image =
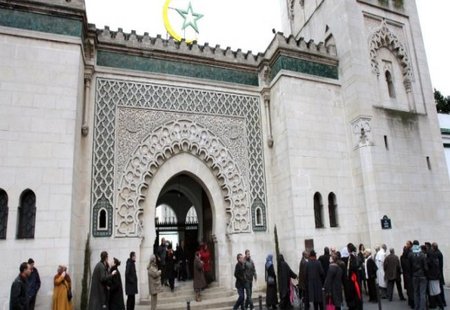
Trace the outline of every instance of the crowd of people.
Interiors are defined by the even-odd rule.
[[[360,244],[358,250],[352,242],[338,252],[335,248],[324,247],[324,254],[317,258],[315,250],[303,251],[298,274],[292,271],[281,254],[278,258],[278,283],[276,276],[272,255],[267,255],[265,267],[266,295],[266,304],[268,309],[291,309],[295,300],[303,304],[303,309],[310,309],[311,305],[316,309],[324,309],[326,305],[334,309],[340,310],[345,303],[348,309],[363,309],[364,292],[367,296],[369,302],[377,303],[382,299],[393,300],[393,290],[396,285],[400,301],[406,301],[411,309],[420,310],[436,308],[443,309],[446,305],[444,290],[443,256],[436,243],[426,243],[421,246],[417,240],[413,242],[408,241],[404,247],[401,257],[396,256],[394,248],[389,249],[389,254],[385,244],[375,248],[374,252]],[[240,297],[238,282],[243,281],[235,272],[236,285]],[[245,309],[241,304],[236,303],[234,309]],[[405,298],[401,280],[402,276],[407,298]],[[292,279],[297,279],[297,286],[293,285]],[[277,289],[279,293],[280,302],[278,302]]]
[[[420,310],[435,308],[443,309],[446,305],[444,290],[443,256],[436,243],[426,243],[422,245],[417,240],[407,242],[399,258],[392,247],[388,252],[385,244],[375,247],[374,252],[360,244],[358,249],[351,243],[339,251],[334,248],[325,247],[323,254],[319,258],[314,250],[304,251],[300,260],[298,274],[292,270],[280,253],[276,269],[273,260],[273,255],[268,255],[265,262],[266,305],[268,309],[291,309],[294,302],[302,303],[305,308],[323,309],[327,305],[332,305],[334,309],[340,310],[345,303],[348,309],[363,309],[364,292],[370,302],[376,303],[383,299],[392,300],[395,285],[400,300],[406,301],[411,309]],[[156,247],[147,267],[151,309],[155,310],[157,305],[157,296],[162,290],[162,286],[167,285],[173,293],[175,278],[181,281],[192,278],[197,303],[201,301],[201,292],[214,280],[211,253],[206,243],[201,243],[195,254],[191,268],[182,248],[179,244],[174,252],[171,244],[162,238],[161,243]],[[125,307],[123,284],[119,269],[121,262],[116,258],[109,262],[108,253],[103,251],[93,271],[90,288],[88,309],[134,310],[138,284],[135,264],[136,260],[136,252],[131,252],[127,261],[125,271],[125,294],[127,298]],[[34,260],[31,258],[19,266],[19,274],[12,284],[10,296],[10,310],[21,309],[33,310],[41,283],[38,270],[34,265]],[[256,269],[248,249],[244,255],[238,253],[234,273],[238,298],[232,309],[254,309],[252,298],[253,283],[257,278]],[[72,282],[65,266],[58,266],[54,281],[52,304],[53,310],[72,310]],[[292,279],[297,279],[295,286]],[[406,299],[404,294],[403,287],[406,291]]]
[[[212,264],[212,258],[211,253],[206,242],[201,242],[195,253],[193,258],[189,259],[188,255],[185,254],[182,243],[177,245],[175,251],[173,251],[173,245],[162,237],[160,245],[154,247],[154,254],[156,261],[156,265],[160,273],[160,285],[170,287],[171,291],[174,292],[174,285],[176,277],[180,281],[184,281],[188,279],[193,279],[193,285],[195,293],[195,300],[200,303],[201,300],[201,291],[205,289],[214,279]],[[157,296],[152,296],[152,300],[157,298]]]
[[[88,310],[95,310],[103,309],[116,310],[134,309],[135,303],[135,294],[137,294],[137,280],[135,264],[136,256],[134,252],[130,252],[130,257],[127,262],[125,277],[125,292],[127,296],[127,303],[126,308],[124,303],[122,279],[118,268],[121,264],[120,260],[114,257],[111,264],[108,260],[108,253],[103,251],[100,256],[100,262],[97,263],[92,274]],[[34,261],[31,257],[27,262],[20,263],[19,274],[12,284],[10,294],[10,310],[33,310],[35,307],[36,297],[41,285],[40,277],[37,269],[34,265]],[[53,279],[54,286],[52,298],[52,310],[69,310],[73,309],[72,294],[72,282],[66,266],[60,265]]]

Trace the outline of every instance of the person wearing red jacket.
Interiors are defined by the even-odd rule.
[[[203,269],[205,276],[207,284],[209,284],[213,281],[212,271],[211,254],[206,243],[202,243],[201,242],[199,254],[200,252],[200,258],[203,263]]]

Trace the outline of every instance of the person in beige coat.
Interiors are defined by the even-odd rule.
[[[157,261],[155,255],[150,256],[150,261],[147,268],[148,270],[149,293],[151,296],[151,310],[156,310],[157,302],[157,296],[161,291],[161,270],[158,270]]]

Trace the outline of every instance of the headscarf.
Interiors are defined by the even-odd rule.
[[[156,266],[157,264],[156,260],[156,256],[155,255],[151,255],[150,258],[149,265],[148,263],[147,269],[149,269],[153,266]]]
[[[269,254],[266,259],[266,261],[265,268],[268,269],[273,265],[273,255],[271,254]]]

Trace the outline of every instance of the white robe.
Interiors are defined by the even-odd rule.
[[[375,260],[375,262],[378,268],[377,273],[377,279],[379,286],[379,287],[384,288],[388,287],[387,286],[385,279],[384,265],[384,261],[386,256],[386,251],[385,253],[384,249],[380,249],[376,255]]]

